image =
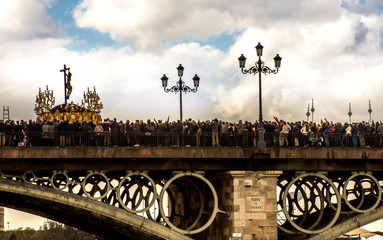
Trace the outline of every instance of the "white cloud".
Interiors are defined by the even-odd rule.
[[[169,87],[178,80],[176,68],[181,62],[185,68],[185,73],[183,79],[187,85],[193,87],[192,78],[197,73],[201,78],[201,87],[197,93],[184,95],[183,104],[185,117],[209,118],[214,104],[207,102],[209,92],[214,86],[214,81],[209,81],[209,72],[204,70],[208,68],[199,66],[202,61],[208,66],[212,66],[222,58],[222,54],[215,49],[204,47],[194,43],[177,45],[159,55],[136,51],[129,48],[114,49],[110,48],[100,48],[82,54],[67,50],[64,46],[69,42],[59,39],[44,39],[46,40],[22,41],[13,42],[0,47],[0,51],[9,53],[0,56],[0,64],[5,68],[0,73],[0,77],[3,86],[0,90],[0,103],[9,104],[11,109],[11,118],[16,119],[35,119],[33,111],[34,100],[39,88],[45,89],[45,85],[49,85],[49,89],[54,91],[57,105],[63,103],[63,76],[59,71],[65,64],[71,68],[73,92],[70,99],[76,103],[81,103],[83,92],[94,86],[99,94],[104,105],[103,117],[116,117],[123,120],[130,119],[160,118],[165,119],[170,115],[172,120],[177,120],[179,115],[179,95],[163,92],[160,79],[165,72],[169,78]],[[9,97],[9,93],[13,96],[11,101]]]
[[[57,104],[63,102],[63,77],[59,70],[66,64],[71,67],[73,90],[71,98],[75,103],[81,102],[83,90],[95,86],[104,104],[103,117],[116,117],[123,120],[130,119],[163,118],[179,119],[179,95],[163,92],[160,80],[161,74],[168,74],[170,87],[178,80],[176,68],[181,62],[185,68],[184,82],[192,87],[192,77],[197,73],[201,79],[200,87],[197,93],[191,93],[183,96],[184,118],[206,119],[219,118],[235,121],[239,119],[254,121],[258,118],[258,77],[240,73],[237,59],[242,52],[248,57],[248,67],[256,61],[254,46],[260,41],[265,47],[263,59],[268,67],[273,67],[273,58],[277,52],[283,57],[282,66],[278,74],[262,75],[263,110],[264,120],[276,116],[289,120],[301,120],[306,118],[307,105],[314,97],[316,110],[315,119],[327,118],[337,121],[347,121],[348,103],[352,102],[353,120],[367,120],[368,99],[372,100],[373,114],[377,120],[383,117],[378,115],[383,111],[383,107],[377,104],[382,101],[380,91],[383,86],[381,77],[382,61],[382,16],[374,14],[365,15],[340,8],[337,1],[294,1],[289,4],[282,2],[278,5],[265,1],[233,5],[232,1],[214,1],[186,2],[181,6],[176,6],[176,1],[149,3],[145,1],[134,2],[85,0],[74,11],[78,24],[114,34],[116,38],[133,41],[140,46],[155,46],[167,40],[174,41],[204,38],[225,31],[242,30],[228,51],[223,52],[209,45],[203,46],[196,43],[180,43],[151,52],[132,47],[114,48],[101,47],[87,52],[77,52],[69,50],[65,47],[71,40],[56,38],[36,38],[5,42],[0,45],[1,82],[3,86],[0,90],[0,103],[11,106],[11,117],[15,119],[34,118],[33,107],[38,88],[48,84],[50,89],[54,90]],[[160,4],[170,4],[162,11],[156,11]],[[47,14],[43,8],[39,15]],[[124,18],[124,10],[129,19]],[[113,9],[115,17],[110,15]],[[245,29],[248,22],[250,27]]]
[[[52,20],[46,11],[46,6],[51,2],[47,0],[30,0],[26,1],[20,0],[0,0],[0,41],[17,40],[23,40],[37,38],[59,36],[63,32],[60,26]]]
[[[344,6],[351,11],[358,13],[365,14],[382,14],[383,4],[381,0],[362,0],[364,1],[358,0],[342,0]]]
[[[275,24],[273,28],[263,29],[248,29],[239,37],[228,53],[227,59],[236,59],[243,52],[248,59],[247,69],[253,65],[256,59],[254,46],[260,41],[264,46],[264,55],[261,59],[271,68],[274,64],[272,59],[277,52],[283,57],[282,66],[278,74],[262,75],[263,113],[265,119],[271,119],[275,115],[285,119],[296,120],[306,119],[307,104],[314,98],[316,107],[315,118],[317,120],[325,118],[337,121],[347,121],[348,103],[352,102],[353,120],[368,120],[368,99],[372,99],[375,116],[378,120],[382,118],[379,114],[383,109],[378,103],[382,100],[378,89],[382,88],[383,82],[379,73],[383,67],[381,60],[382,50],[381,46],[382,40],[381,16],[364,16],[339,9],[339,17],[331,23],[327,22],[322,22],[314,24],[304,22],[291,24],[291,21]],[[258,76],[239,74],[239,68],[235,79],[239,79],[235,84],[221,83],[212,93],[217,104],[215,108],[217,112],[228,118],[252,119],[255,113],[247,108],[255,109],[258,116]],[[365,36],[360,40],[355,39],[362,25]],[[251,94],[246,88],[254,89]]]
[[[205,40],[209,37],[223,33],[231,33],[236,30],[245,29],[249,27],[269,28],[276,22],[283,22],[287,19],[297,22],[303,21],[308,22],[326,21],[330,22],[340,14],[336,9],[340,6],[340,1],[322,1],[318,0],[312,1],[242,1],[216,0],[212,1],[196,0],[186,0],[181,2],[176,0],[142,1],[130,1],[112,0],[108,1],[94,0],[83,0],[74,11],[74,17],[78,26],[85,28],[93,28],[105,33],[109,33],[114,39],[124,41],[133,42],[136,47],[151,49],[160,47],[165,43],[180,42],[184,40]]]

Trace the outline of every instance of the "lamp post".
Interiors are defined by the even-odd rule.
[[[371,102],[369,99],[369,110],[368,108],[369,116],[369,123],[371,123],[371,115],[372,111],[371,106]]]
[[[349,103],[349,110],[348,114],[349,118],[349,122],[351,125],[351,118],[352,114],[351,109],[351,103]]]
[[[183,118],[182,115],[182,92],[187,93],[193,92],[193,93],[197,92],[199,85],[200,78],[199,78],[196,73],[195,75],[192,79],[194,83],[194,88],[190,88],[189,86],[185,85],[185,83],[182,79],[184,68],[180,63],[177,69],[179,80],[175,83],[177,84],[168,89],[167,86],[168,82],[168,78],[165,74],[161,77],[162,85],[163,86],[166,93],[171,92],[177,93],[180,92],[180,120],[181,122]]]
[[[309,121],[310,111],[310,103],[308,103],[308,106],[306,114],[307,118],[307,123]]]
[[[314,124],[314,112],[315,110],[314,105],[314,101],[312,98],[312,105],[311,109],[312,115],[312,121]]]
[[[243,54],[238,58],[239,62],[239,66],[243,74],[247,74],[247,73],[256,75],[254,74],[258,73],[259,75],[259,113],[258,134],[258,138],[257,147],[260,148],[264,148],[266,147],[266,143],[264,139],[263,117],[262,114],[262,100],[261,75],[263,72],[266,76],[267,73],[274,73],[274,74],[278,73],[278,69],[280,68],[282,58],[281,58],[278,53],[275,58],[274,56],[275,71],[270,68],[264,65],[264,63],[261,59],[263,48],[263,47],[259,42],[258,45],[254,48],[256,48],[256,52],[258,57],[258,61],[257,62],[256,61],[254,66],[251,67],[247,70],[243,68],[245,68],[246,58]]]

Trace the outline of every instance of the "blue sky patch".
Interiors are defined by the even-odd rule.
[[[222,34],[209,37],[207,40],[201,41],[197,41],[198,43],[202,45],[206,45],[207,44],[215,47],[225,52],[235,43],[235,41],[236,37],[241,33],[235,32],[231,34],[223,33]]]
[[[91,28],[80,28],[76,26],[75,20],[73,17],[73,9],[79,4],[80,0],[66,0],[64,1],[54,1],[51,7],[47,7],[48,14],[55,20],[64,27],[66,36],[72,38],[73,42],[67,46],[68,49],[82,52],[101,47],[112,47],[117,48],[129,45],[129,42],[120,42],[112,39],[110,35]],[[223,51],[226,51],[234,44],[236,36],[240,33],[235,32],[231,34],[225,33],[209,37],[207,40],[197,41],[200,45],[211,45]],[[168,43],[173,41],[165,40],[162,43]],[[178,43],[173,43],[170,45],[177,44]]]
[[[94,29],[88,28],[81,28],[77,27],[75,21],[73,17],[73,11],[75,7],[79,4],[79,0],[67,0],[65,1],[55,1],[50,8],[47,8],[47,12],[53,19],[57,21],[62,25],[63,25],[67,36],[73,39],[73,42],[66,47],[70,50],[79,51],[88,51],[92,49],[106,46],[110,47],[114,47],[118,48],[127,45],[120,42],[113,40],[108,33],[102,33]]]

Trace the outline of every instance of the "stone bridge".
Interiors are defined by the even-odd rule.
[[[354,148],[268,148],[264,149],[246,148],[207,148],[115,147],[8,147],[0,149],[0,205],[47,217],[92,233],[106,239],[241,239],[332,239],[362,225],[381,218],[381,186],[383,178],[383,153],[382,149]]]

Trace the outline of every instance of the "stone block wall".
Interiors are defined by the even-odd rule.
[[[232,240],[236,239],[249,240],[274,240],[278,239],[277,232],[277,194],[276,190],[277,178],[283,172],[279,171],[229,171],[223,173],[211,180],[217,191],[219,202],[219,210],[228,211],[228,215],[222,214],[218,214],[216,219],[209,229],[207,233],[206,239],[210,240],[223,239]]]

